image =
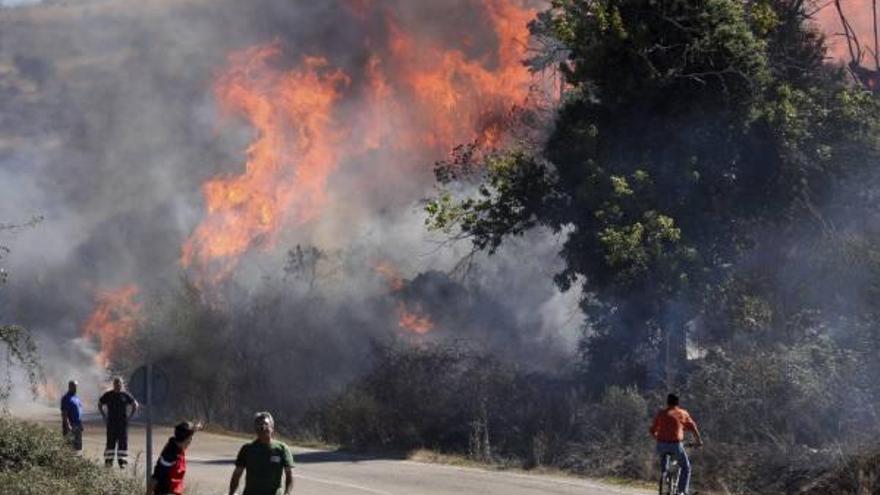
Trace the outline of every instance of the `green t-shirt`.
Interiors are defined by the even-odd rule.
[[[235,466],[244,467],[246,471],[244,495],[279,495],[281,492],[283,467],[293,467],[294,463],[291,451],[284,443],[272,440],[268,445],[255,440],[254,442],[242,446],[236,459]]]

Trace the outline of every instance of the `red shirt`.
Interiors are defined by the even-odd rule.
[[[696,432],[697,428],[696,424],[687,411],[677,406],[659,411],[655,417],[649,432],[658,442],[671,443],[682,442],[684,439],[684,431]]]
[[[156,482],[154,494],[159,495],[182,495],[184,491],[184,478],[186,470],[186,466],[185,451],[179,447],[172,437],[163,449],[161,454],[157,460],[153,476]]]

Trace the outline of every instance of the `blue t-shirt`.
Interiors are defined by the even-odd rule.
[[[66,416],[71,425],[76,426],[81,426],[81,421],[83,410],[82,403],[79,397],[69,392],[61,398],[61,410]]]

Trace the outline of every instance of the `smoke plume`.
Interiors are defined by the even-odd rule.
[[[319,293],[324,303],[294,317],[335,329],[309,337],[344,359],[361,360],[364,339],[402,334],[415,339],[465,339],[534,367],[550,367],[572,353],[582,321],[577,311],[578,292],[559,293],[549,276],[561,267],[556,237],[536,231],[492,258],[476,257],[468,270],[459,269],[470,247],[425,231],[422,200],[433,191],[432,165],[461,143],[475,143],[486,151],[505,144],[504,124],[513,108],[545,104],[542,83],[521,64],[528,55],[528,21],[543,4],[522,0],[459,0],[444,2],[345,0],[325,2],[166,0],[145,3],[128,0],[94,0],[67,3],[3,2],[0,26],[0,222],[20,222],[39,215],[45,219],[36,227],[2,239],[14,253],[4,262],[12,276],[0,294],[0,311],[6,320],[29,326],[40,338],[50,380],[57,383],[101,369],[131,329],[134,308],[147,313],[151,299],[173,292],[185,276],[226,312],[236,312],[271,285],[292,303]],[[247,325],[245,317],[232,315],[231,321]],[[277,322],[277,332],[297,331]],[[337,367],[351,374],[357,365]]]

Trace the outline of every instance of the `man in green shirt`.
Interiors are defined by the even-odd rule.
[[[292,469],[294,464],[291,450],[282,442],[273,440],[274,426],[274,420],[269,412],[257,412],[254,418],[254,424],[257,436],[256,440],[243,446],[239,451],[230,483],[229,495],[235,495],[242,473],[247,470],[243,495],[281,495],[281,475],[283,470],[285,480],[284,495],[291,495],[293,487],[293,480]]]

